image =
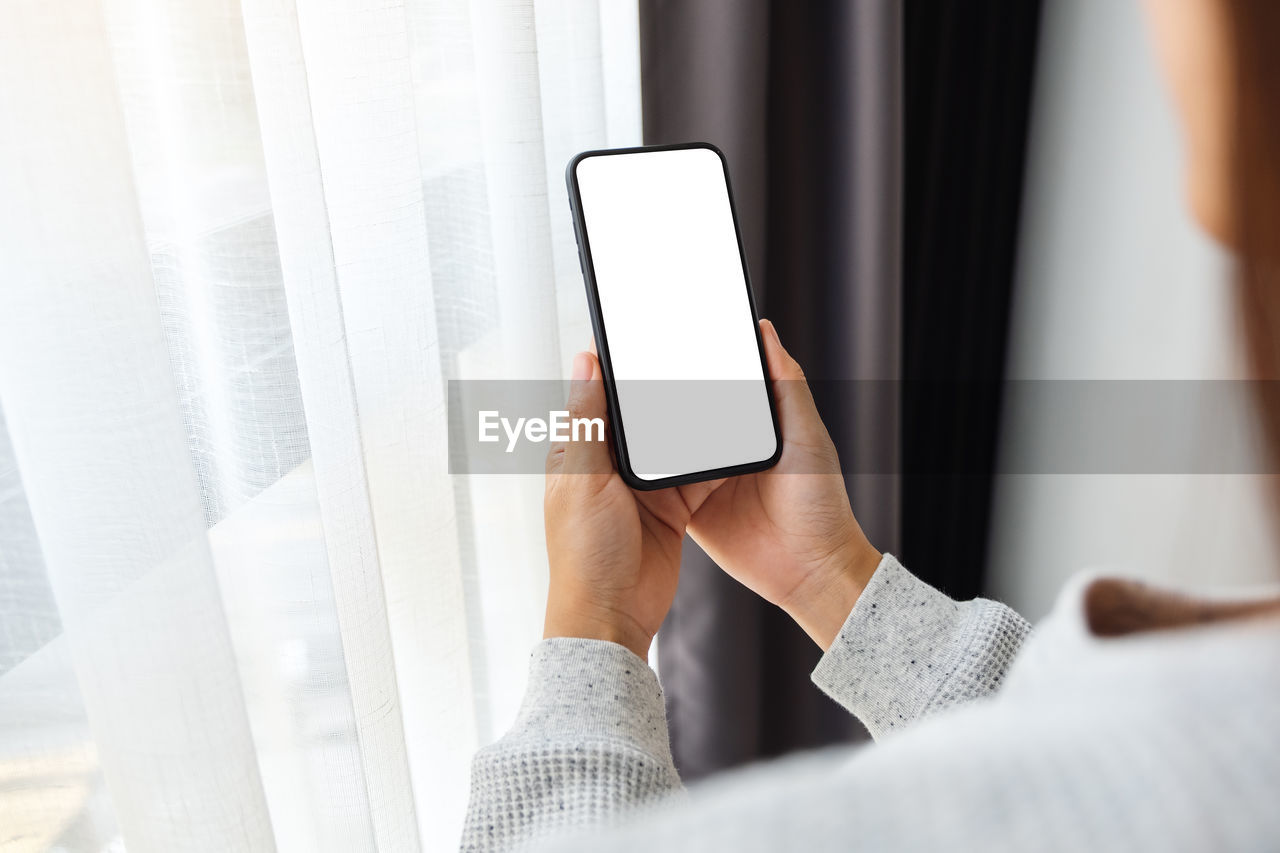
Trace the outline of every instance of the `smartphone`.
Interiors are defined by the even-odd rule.
[[[603,374],[619,473],[632,488],[655,489],[765,470],[776,463],[782,452],[781,434],[724,155],[712,144],[698,143],[587,151],[572,157],[565,174],[597,349]]]

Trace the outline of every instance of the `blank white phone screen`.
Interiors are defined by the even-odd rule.
[[[765,384],[767,379],[760,355],[723,164],[718,154],[706,147],[590,156],[579,161],[575,170],[587,246],[597,288],[604,333],[613,372],[628,459],[636,476],[646,481],[765,461],[775,453],[776,437]]]

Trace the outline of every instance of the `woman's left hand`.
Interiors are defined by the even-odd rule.
[[[654,491],[636,491],[627,486],[616,471],[607,441],[579,440],[555,444],[548,457],[544,507],[550,578],[544,637],[579,637],[617,642],[643,659],[674,598],[678,581],[682,542],[690,516],[722,480]],[[608,418],[600,366],[595,355],[583,352],[574,357],[572,388],[568,405],[571,418]]]

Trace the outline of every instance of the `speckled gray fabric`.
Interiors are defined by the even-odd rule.
[[[814,677],[823,689],[886,736],[871,747],[833,748],[722,774],[683,793],[670,759],[660,691],[651,669],[621,646],[584,640],[546,640],[534,651],[529,692],[512,732],[476,755],[463,849],[640,853],[895,850],[1012,851],[1045,850],[1260,851],[1280,847],[1280,616],[1214,621],[1214,599],[1196,601],[1195,626],[1172,629],[1161,595],[1186,613],[1186,596],[1147,591],[1127,602],[1123,588],[1108,599],[1133,622],[1133,634],[1103,639],[1089,631],[1088,576],[1069,583],[1051,616],[1030,636],[1017,614],[989,601],[953,603],[886,557]]]
[[[662,692],[655,674],[648,664],[620,645],[602,641],[560,638],[541,641],[532,652],[527,691],[512,731],[497,743],[479,751],[473,761],[470,805],[462,846],[463,850],[506,850],[521,841],[545,837],[572,827],[607,823],[611,818],[682,788],[672,761]]]
[[[813,682],[857,717],[875,738],[936,711],[996,691],[1030,629],[1028,623],[1008,607],[981,598],[959,604],[910,574],[891,554],[885,556],[834,642],[813,672]]]

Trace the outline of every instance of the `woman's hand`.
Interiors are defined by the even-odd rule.
[[[869,543],[852,513],[835,448],[821,421],[802,370],[782,346],[772,323],[761,321],[767,359],[779,411],[784,447],[779,463],[768,471],[728,479],[695,507],[687,531],[722,569],[758,594],[784,609],[825,650],[830,646],[882,557]]]
[[[634,491],[617,474],[607,442],[581,440],[556,444],[548,456],[544,507],[550,578],[544,637],[580,637],[617,642],[643,659],[673,600],[677,585],[683,536],[691,514],[719,483],[703,483],[685,487],[646,492]],[[600,366],[594,354],[580,353],[574,359],[572,388],[568,405],[572,418],[608,418]]]

